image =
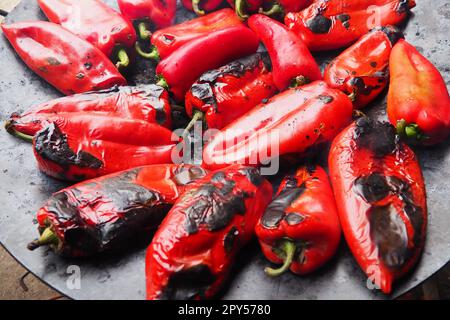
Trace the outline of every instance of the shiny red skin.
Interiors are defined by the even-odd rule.
[[[50,21],[59,24],[66,29],[85,40],[91,43],[109,57],[114,58],[116,46],[127,49],[132,49],[137,38],[136,33],[131,23],[126,20],[117,12],[103,2],[98,0],[38,0],[39,6]]]
[[[259,43],[258,39],[254,32],[242,25],[217,31],[203,37],[195,39],[181,47],[159,63],[156,69],[156,74],[164,78],[168,84],[169,90],[173,95],[176,101],[184,101],[185,95],[194,82],[206,71],[217,68],[236,59],[255,53],[258,47]],[[235,45],[239,40],[239,46]]]
[[[67,95],[110,88],[115,85],[125,85],[126,81],[111,61],[98,49],[88,42],[78,37],[54,23],[41,21],[34,22],[21,22],[8,25],[2,24],[1,26],[4,33],[17,53],[27,65],[31,69],[61,92]]]
[[[284,13],[286,14],[292,12],[297,12],[304,9],[305,8],[312,4],[315,0],[277,0],[277,1],[283,8]]]
[[[172,151],[177,141],[173,141],[171,131],[155,123],[149,123],[141,120],[129,119],[100,115],[84,114],[76,114],[71,117],[70,123],[66,123],[61,130],[56,121],[36,134],[33,140],[34,153],[40,170],[50,176],[67,181],[79,181],[93,178],[139,166],[155,164],[165,164],[172,163]],[[83,164],[73,161],[81,158],[86,152],[97,159]],[[74,154],[69,154],[64,142],[67,141],[68,147]],[[58,156],[57,160],[49,158],[49,154]]]
[[[290,154],[301,154],[311,147],[332,140],[339,132],[343,128],[351,122],[353,109],[350,99],[340,91],[330,88],[321,80],[302,87],[287,90],[269,99],[267,103],[257,106],[247,113],[227,126],[214,136],[206,146],[203,153],[203,164],[206,168],[217,169],[233,164],[238,163],[257,166],[277,156],[284,156]]]
[[[355,93],[355,98],[353,102],[356,109],[363,108],[377,97],[387,86],[389,79],[389,58],[393,45],[385,32],[378,30],[374,30],[364,36],[333,60],[326,68],[324,74],[324,80],[329,86],[340,90],[348,94]],[[354,82],[357,80],[361,81],[363,86]]]
[[[152,123],[157,123],[169,129],[170,129],[172,124],[171,111],[168,92],[157,86],[151,85],[150,86],[128,87],[118,87],[102,91],[92,92],[70,96],[60,98],[34,106],[22,114],[15,113],[11,115],[10,120],[7,126],[7,130],[11,132],[18,132],[28,135],[33,136],[47,125],[55,121],[63,132],[66,125],[70,126],[71,116],[85,115],[119,117],[125,119],[130,119],[141,120]],[[156,88],[161,90],[159,97],[156,95],[149,94],[146,88]],[[164,114],[164,120],[160,122],[161,114]]]
[[[398,121],[405,120],[407,124],[416,124],[422,134],[428,136],[425,140],[413,142],[426,145],[433,145],[444,141],[450,134],[450,100],[448,90],[445,82],[442,76],[433,64],[418,52],[416,48],[403,39],[395,45],[390,57],[390,84],[388,96],[387,112],[391,123],[396,126]]]
[[[378,26],[397,25],[404,21],[408,16],[409,10],[415,6],[415,0],[408,0],[405,4],[404,0],[378,0],[374,1],[366,0],[318,0],[301,12],[287,14],[285,18],[285,23],[288,28],[298,34],[312,51],[322,51],[338,49],[349,46],[370,30]],[[309,28],[309,24],[314,27]]]
[[[118,0],[118,3],[120,10],[124,17],[133,22],[142,22],[149,21],[157,29],[165,28],[172,25],[175,20],[177,5],[175,0]]]
[[[219,7],[223,2],[223,0],[202,0],[201,2],[200,0],[199,8],[204,11],[209,12],[213,11]],[[181,0],[183,6],[187,9],[191,11],[193,11],[193,7],[192,0]]]
[[[290,86],[293,80],[298,76],[306,77],[310,82],[322,79],[321,71],[315,60],[309,50],[300,37],[288,29],[283,24],[264,15],[260,14],[256,14],[251,16],[248,20],[248,25],[258,36],[268,51],[272,62],[272,72],[275,83],[279,90],[283,90]]]
[[[189,189],[176,203],[163,221],[147,251],[146,258],[146,269],[147,299],[151,300],[170,299],[203,299],[212,298],[223,285],[229,274],[237,253],[244,246],[253,238],[255,226],[271,199],[273,191],[270,183],[260,176],[256,177],[252,172],[253,168],[248,168],[240,166],[232,166],[220,172],[212,173],[202,179],[195,182]],[[185,290],[178,292],[176,286],[166,289],[171,286],[171,278],[177,273],[185,272],[199,266],[206,268],[214,279],[209,281],[203,275],[191,280],[193,291]],[[192,216],[192,208],[207,220],[199,223],[194,231],[188,231],[187,225]],[[216,226],[213,214],[218,219],[226,219],[226,223]],[[198,203],[204,203],[208,201],[214,201],[214,208],[209,206],[198,206]],[[209,282],[203,287],[197,290],[196,286],[202,286],[205,281]],[[238,201],[239,209],[230,203]],[[229,243],[227,239],[231,234],[234,240]],[[229,188],[228,191],[223,192],[224,187]],[[225,209],[230,205],[233,209]]]
[[[196,81],[186,95],[185,102],[185,106],[188,116],[192,117],[195,111],[199,111],[203,113],[205,122],[209,129],[221,129],[247,112],[260,103],[265,99],[272,97],[277,91],[276,87],[273,81],[272,73],[268,70],[261,59],[258,64],[250,69],[246,69],[244,73],[239,75],[226,71],[227,66],[211,71],[221,73],[213,82],[202,81],[202,78]],[[197,96],[195,92],[196,85],[208,85],[211,89],[213,102],[210,101],[210,97],[202,99]]]
[[[395,151],[385,155],[375,152],[369,148],[359,145],[355,139],[357,125],[353,123],[339,134],[333,141],[329,155],[329,163],[330,177],[336,200],[341,224],[347,243],[359,265],[369,278],[375,284],[386,294],[391,293],[393,281],[410,271],[418,259],[423,248],[425,239],[427,220],[427,212],[425,186],[419,163],[413,151],[405,144],[397,141]],[[374,173],[403,180],[407,186],[389,194],[383,198],[371,203],[362,196],[355,187],[355,183],[359,177],[366,177]],[[403,263],[395,268],[390,268],[382,257],[383,250],[390,249],[389,245],[379,247],[375,239],[389,241],[378,228],[397,235],[390,240],[394,242],[401,236],[406,243],[409,254]],[[377,227],[374,223],[374,209],[378,206],[384,206],[390,204],[394,206],[394,216],[390,219],[399,219],[390,224],[386,222]],[[404,212],[407,197],[411,199],[412,203],[420,209],[418,218],[412,219]],[[422,226],[417,230],[414,226],[418,220]],[[398,193],[408,191],[409,195],[405,196]],[[383,135],[379,135],[378,139],[384,139]],[[402,227],[399,227],[399,221],[402,221]],[[397,256],[394,250],[392,256]]]
[[[282,181],[274,201],[286,191],[296,188],[304,188],[303,192],[289,203],[282,204],[288,206],[283,210],[285,215],[278,226],[267,226],[264,222],[264,217],[270,209],[270,205],[256,226],[255,230],[264,255],[270,261],[277,264],[283,263],[283,259],[276,254],[273,249],[279,245],[280,241],[288,239],[304,247],[303,260],[297,253],[290,268],[293,273],[303,275],[313,272],[330,260],[335,254],[339,244],[341,235],[341,230],[334,197],[326,172],[319,166],[299,168],[293,177],[287,177]],[[302,216],[298,224],[289,223],[285,218],[290,214]]]
[[[179,48],[193,40],[210,34],[216,31],[225,29],[236,26],[241,26],[243,25],[242,21],[238,18],[233,10],[227,8],[199,17],[195,18],[173,26],[154,32],[151,38],[151,43],[158,51],[160,58],[164,59]]]

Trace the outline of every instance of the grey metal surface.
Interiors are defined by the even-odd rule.
[[[0,241],[23,265],[48,284],[70,297],[78,299],[145,299],[145,286],[144,265],[145,249],[135,249],[124,255],[113,257],[104,257],[88,260],[69,260],[58,257],[44,248],[30,253],[25,246],[37,233],[33,215],[50,194],[60,189],[64,185],[38,172],[30,145],[8,135],[5,130],[0,130]],[[288,273],[275,280],[265,276],[262,269],[268,264],[259,251],[256,242],[251,245],[240,255],[229,284],[223,291],[223,299],[384,299],[383,294],[366,288],[366,279],[343,242],[334,260],[322,269],[308,277],[298,277]],[[395,285],[394,297],[414,287],[429,277],[450,260],[450,150],[448,141],[438,147],[417,150],[424,171],[428,194],[429,222],[427,243],[423,257],[413,272]],[[419,1],[413,15],[405,27],[406,38],[415,45],[433,62],[443,74],[448,86],[450,78],[450,3],[446,0]],[[2,35],[0,35],[0,120],[5,121],[12,112],[25,110],[30,106],[57,97],[58,93],[28,69],[15,54]],[[6,22],[40,19],[44,19],[34,0],[24,0],[8,17]],[[385,99],[381,98],[367,109],[370,116],[385,117]],[[79,266],[81,273],[81,289],[74,289],[70,269],[72,265]],[[334,55],[326,54],[317,57],[322,64]],[[181,13],[179,21],[187,14]],[[108,0],[111,5],[116,1]]]

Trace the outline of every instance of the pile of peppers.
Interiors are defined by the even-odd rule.
[[[11,134],[31,143],[38,168],[47,175],[76,184],[53,194],[37,213],[39,237],[28,244],[30,251],[46,245],[62,257],[96,257],[110,251],[117,255],[145,243],[147,247],[145,270],[148,299],[212,299],[226,282],[238,254],[253,239],[257,239],[269,264],[264,272],[272,278],[286,272],[305,276],[324,266],[337,253],[342,233],[359,266],[382,292],[390,295],[395,281],[411,271],[424,249],[428,216],[425,185],[417,156],[407,144],[427,146],[439,144],[450,136],[450,99],[446,84],[436,67],[405,39],[398,27],[415,7],[415,0],[275,0],[182,0],[182,6],[199,16],[174,26],[177,7],[176,0],[118,0],[120,13],[98,0],[38,0],[39,5],[48,20],[2,24],[3,33],[23,63],[65,96],[12,114],[4,127]],[[172,133],[178,112],[187,114],[186,133],[200,120],[204,128],[217,130],[204,143],[200,165],[175,163],[174,159],[186,137]],[[135,85],[125,78],[137,58],[154,61],[156,83]],[[386,89],[388,122],[377,122],[357,111],[371,104]],[[292,166],[282,178],[276,194],[262,170],[280,157]],[[311,52],[342,49],[344,50],[321,71]],[[327,171],[313,159],[320,152],[328,152],[329,180]]]

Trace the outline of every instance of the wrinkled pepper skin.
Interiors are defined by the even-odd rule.
[[[401,40],[394,46],[390,58],[390,83],[388,96],[387,111],[390,122],[397,128],[397,132],[409,142],[417,144],[433,145],[443,141],[450,135],[450,99],[446,84],[442,76],[433,64],[422,55],[408,42]]]
[[[289,89],[269,99],[267,103],[259,105],[227,126],[214,136],[206,146],[203,153],[203,164],[206,168],[219,169],[237,163],[255,166],[269,163],[271,158],[293,154],[300,154],[317,145],[331,141],[341,130],[351,122],[353,109],[351,101],[347,96],[338,90],[330,88],[321,80],[302,87]]]
[[[151,24],[157,29],[165,28],[170,26],[175,22],[176,8],[177,10],[176,0],[118,0],[119,7],[122,14],[135,25],[139,24],[141,22],[146,22]]]
[[[185,104],[187,114],[191,117],[200,112],[208,128],[221,129],[253,108],[264,100],[273,96],[277,91],[270,69],[270,63],[265,55],[258,53],[248,57],[232,62],[218,69],[212,70],[205,73],[194,83],[186,95]]]
[[[272,198],[272,185],[260,175],[257,169],[240,166],[233,166],[221,171],[217,171],[194,183],[177,201],[163,221],[147,251],[146,264],[147,300],[166,300],[205,299],[212,298],[223,285],[234,262],[237,252],[253,238],[255,226]]]
[[[125,49],[129,52],[133,48],[136,41],[136,33],[132,25],[117,12],[103,2],[98,0],[37,0],[41,9],[50,21],[59,24],[64,28],[92,44],[113,60],[117,60],[116,54],[119,49]]]
[[[295,174],[287,177],[282,181],[277,194],[258,223],[255,230],[264,255],[271,262],[283,265],[278,269],[266,268],[266,273],[271,276],[277,276],[290,269],[294,274],[303,275],[313,272],[330,260],[336,252],[340,241],[341,230],[333,192],[327,175],[323,168],[313,165],[300,167]]]
[[[34,22],[21,22],[8,25],[2,24],[1,26],[5,35],[18,54],[29,68],[61,92],[67,95],[105,89],[118,85],[126,85],[126,81],[111,61],[98,49],[88,42],[78,37],[54,23],[41,21]]]
[[[247,19],[251,14],[261,13],[270,16],[282,16],[290,12],[297,12],[305,8],[311,4],[314,0],[275,0],[277,1],[269,0],[227,0],[230,5],[236,10],[236,14],[243,19]]]
[[[14,135],[21,137],[26,136],[32,137],[47,125],[53,122],[57,123],[60,129],[64,131],[66,125],[71,126],[71,116],[87,115],[92,114],[94,117],[99,115],[129,119],[142,120],[151,123],[156,123],[170,129],[172,124],[171,114],[171,110],[168,93],[163,88],[152,84],[153,85],[143,85],[132,87],[115,87],[101,91],[97,91],[68,96],[56,99],[33,107],[22,114],[16,113],[12,114],[6,126],[7,131]]]
[[[363,108],[377,97],[386,87],[389,81],[389,59],[392,49],[395,44],[404,35],[395,27],[389,26],[374,29],[363,37],[333,60],[327,67],[324,74],[324,79],[329,86],[340,90],[352,96],[354,105],[356,109]]]
[[[173,95],[176,101],[183,101],[187,92],[194,82],[205,72],[217,68],[237,59],[247,56],[256,52],[258,48],[259,41],[255,33],[247,27],[242,25],[217,31],[203,37],[195,39],[181,47],[159,63],[156,69],[156,73],[163,81],[167,85],[169,90]],[[239,45],[235,44],[239,41]]]
[[[96,255],[108,251],[115,251],[129,247],[132,242],[141,238],[149,240],[171,207],[184,191],[192,182],[205,176],[207,172],[199,167],[184,165],[153,165],[133,169],[80,183],[55,193],[37,213],[37,219],[39,226],[40,238],[29,244],[29,249],[33,250],[41,246],[48,245],[58,254],[68,257],[83,257]]]
[[[279,90],[283,90],[293,84],[300,85],[322,79],[321,71],[308,48],[303,42],[300,37],[293,32],[286,28],[286,26],[264,15],[258,14],[251,16],[248,20],[248,25],[258,36],[267,49],[271,59],[272,65],[272,72],[275,83]]]
[[[420,166],[414,153],[408,146],[397,139],[394,128],[388,123],[373,122],[366,118],[361,118],[343,131],[333,142],[329,156],[330,175],[343,231],[347,242],[357,262],[372,282],[386,294],[391,292],[393,282],[411,270],[417,261],[423,249],[426,234],[427,218],[426,193]]]
[[[209,12],[213,11],[219,7],[223,2],[223,0],[181,0],[182,4],[186,9],[194,12],[199,15],[203,15],[207,12]]]
[[[167,164],[172,163],[171,156],[175,144],[172,140],[172,132],[165,128],[154,123],[150,123],[140,120],[124,119],[116,117],[85,115],[72,115],[70,123],[66,124],[63,131],[56,123],[52,123],[36,134],[33,140],[34,153],[40,170],[48,175],[61,180],[72,181],[80,181],[93,178],[139,166],[155,164]]]
[[[287,14],[285,18],[285,24],[293,31],[298,34],[312,51],[323,51],[343,48],[349,46],[372,29],[376,27],[391,25],[397,25],[404,21],[408,16],[411,8],[415,7],[415,0],[378,0],[374,1],[368,0],[317,0],[311,6],[300,12]]]

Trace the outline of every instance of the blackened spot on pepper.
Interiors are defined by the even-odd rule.
[[[370,61],[370,65],[372,68],[376,68],[378,64],[377,63],[376,61],[372,61],[371,63]]]
[[[410,0],[400,0],[398,6],[396,10],[398,14],[404,13],[409,11],[409,4]]]
[[[381,32],[385,33],[392,45],[393,46],[397,43],[399,39],[403,39],[404,37],[403,33],[397,27],[393,26],[381,26],[383,27],[378,27],[372,30],[371,32],[379,31],[383,31]]]
[[[196,98],[200,100],[205,104],[207,104],[211,106],[216,110],[217,110],[217,101],[216,101],[214,93],[210,83],[194,83],[196,84],[192,85],[190,91],[192,95]]]
[[[363,197],[368,203],[375,203],[387,197],[390,193],[390,189],[387,183],[385,176],[375,173],[365,177],[360,177],[354,182],[354,186],[356,193]]]
[[[300,213],[288,213],[284,218],[284,219],[290,226],[299,224],[305,220],[305,216]]]
[[[336,17],[336,18],[341,21],[343,26],[347,29],[350,27],[350,15],[346,14],[341,14]]]
[[[54,57],[51,57],[47,58],[47,60],[48,64],[52,66],[56,66],[61,65],[61,62],[55,58]]]
[[[311,163],[307,163],[306,165],[306,169],[309,175],[313,175],[315,173],[316,169],[316,165],[315,165]]]
[[[261,185],[264,181],[264,179],[261,175],[258,169],[253,167],[249,167],[240,170],[240,173],[246,176],[249,181],[255,186],[257,187]]]
[[[92,67],[93,66],[91,62],[86,62],[84,65],[86,69],[86,70],[90,70]]]
[[[239,235],[239,232],[237,228],[233,226],[230,230],[226,235],[224,241],[224,246],[225,250],[227,253],[231,253],[235,245],[236,240],[238,235]]]
[[[373,121],[366,117],[361,117],[356,122],[356,126],[354,134],[354,138],[359,148],[366,148],[372,151],[377,157],[382,157],[395,151],[398,146],[395,130],[389,123]]]
[[[333,102],[334,100],[334,98],[333,97],[328,95],[322,94],[323,95],[319,95],[318,98],[321,101],[325,104],[329,104]]]
[[[323,34],[328,33],[332,25],[332,20],[320,14],[317,14],[317,15],[307,21],[306,22],[306,26],[314,33],[319,34]]]

